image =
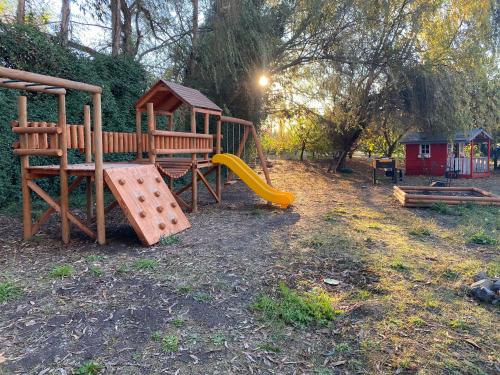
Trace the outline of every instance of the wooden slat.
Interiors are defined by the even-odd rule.
[[[205,148],[198,148],[200,149],[194,148],[186,148],[184,149],[156,149],[155,148],[154,153],[159,155],[166,154],[188,154],[205,153],[209,153],[213,152],[213,149],[209,148],[203,149]]]
[[[22,156],[46,156],[61,157],[62,155],[62,150],[58,149],[14,149],[13,152],[15,155]]]
[[[209,139],[213,138],[213,135],[209,134],[190,133],[186,132],[165,131],[163,130],[155,130],[152,135],[159,136],[175,137],[180,138],[202,138]]]
[[[30,127],[26,128],[16,127],[13,128],[12,131],[17,134],[59,134],[63,131],[59,128],[49,128],[48,129],[46,121],[41,123],[36,123],[39,125],[36,127]]]

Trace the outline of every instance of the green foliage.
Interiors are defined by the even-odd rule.
[[[141,65],[127,58],[99,55],[93,58],[88,57],[60,45],[57,39],[29,25],[9,25],[0,23],[0,65],[4,66],[98,85],[103,88],[102,105],[104,130],[131,131],[135,129],[134,103],[146,88],[146,74]],[[57,121],[57,101],[53,95],[30,93],[1,89],[0,94],[0,106],[2,110],[0,114],[0,207],[5,206],[14,201],[20,201],[20,171],[19,158],[12,155],[12,144],[15,138],[10,129],[10,121],[17,118],[16,97],[20,94],[28,96],[28,119],[34,121]],[[66,101],[67,123],[80,125],[83,121],[83,104],[91,104],[90,95],[74,90],[68,90]],[[52,193],[59,193],[58,180],[42,181],[42,187]],[[72,150],[68,155],[70,163],[83,161],[83,156]],[[51,158],[32,158],[32,164],[53,163]],[[110,160],[124,159],[120,156],[109,156]]]
[[[271,321],[284,323],[301,327],[313,324],[326,324],[342,312],[334,309],[332,306],[332,301],[330,296],[325,291],[315,290],[305,293],[299,293],[288,288],[284,283],[280,283],[279,288],[279,294],[277,298],[273,298],[265,295],[259,296],[251,306],[254,310],[262,312],[265,318]]]
[[[164,246],[168,246],[177,244],[181,243],[181,238],[175,235],[171,235],[169,236],[161,236],[159,241],[160,245]]]
[[[21,288],[18,287],[14,284],[10,282],[1,282],[0,285],[0,304],[18,298],[22,293]]]
[[[162,343],[162,350],[168,353],[173,353],[178,351],[179,349],[179,341],[178,337],[172,335],[168,335],[163,338]]]
[[[74,268],[70,265],[60,265],[62,266],[57,266],[51,271],[50,275],[55,278],[63,278],[71,276],[74,272]]]
[[[486,233],[485,232],[484,230],[479,230],[470,236],[469,241],[471,243],[482,245],[494,245],[498,242],[496,238],[494,238]]]
[[[87,362],[86,362],[76,369],[74,372],[75,375],[96,375],[100,373],[103,368],[103,366],[98,363],[91,361]]]
[[[138,269],[139,270],[153,270],[157,265],[157,261],[153,259],[140,259],[134,262],[134,268]]]

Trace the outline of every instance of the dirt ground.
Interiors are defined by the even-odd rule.
[[[477,271],[500,271],[499,244],[479,245],[469,243],[467,233],[475,228],[475,222],[425,209],[404,209],[394,200],[389,179],[374,187],[366,162],[352,161],[353,174],[328,175],[323,164],[275,161],[271,176],[276,187],[296,193],[296,204],[287,210],[268,207],[240,182],[225,189],[223,205],[217,206],[205,194],[199,213],[187,215],[193,227],[178,236],[173,244],[143,248],[121,215],[115,212],[107,246],[97,246],[74,229],[72,243],[66,247],[59,242],[57,222],[53,221],[32,241],[22,242],[21,220],[0,215],[0,282],[11,282],[22,290],[18,297],[0,304],[0,374],[71,374],[82,370],[82,364],[91,361],[101,366],[104,374],[415,374],[492,374],[500,372],[498,307],[476,303],[463,290]],[[330,324],[301,328],[267,321],[249,306],[260,294],[275,295],[280,281],[301,292],[318,286],[331,295],[341,315]],[[500,210],[491,208],[478,209],[477,216],[490,218],[486,226],[494,239],[499,239],[500,223],[490,225]],[[474,181],[474,185],[500,194],[500,174],[486,180]],[[66,277],[53,276],[55,267],[67,265],[74,271]],[[341,281],[337,286],[324,284],[324,277]],[[403,182],[414,185],[420,181],[414,177]],[[165,337],[174,343],[165,348]],[[460,179],[456,184],[471,184]]]

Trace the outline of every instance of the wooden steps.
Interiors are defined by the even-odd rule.
[[[135,165],[124,168],[106,168],[104,174],[106,182],[139,238],[146,245],[152,245],[158,242],[162,236],[168,236],[182,231],[190,227],[190,223],[182,211],[173,195],[165,183],[154,165]]]

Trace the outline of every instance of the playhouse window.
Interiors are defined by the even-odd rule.
[[[420,144],[419,155],[420,158],[429,158],[431,155],[431,148],[430,144]]]

